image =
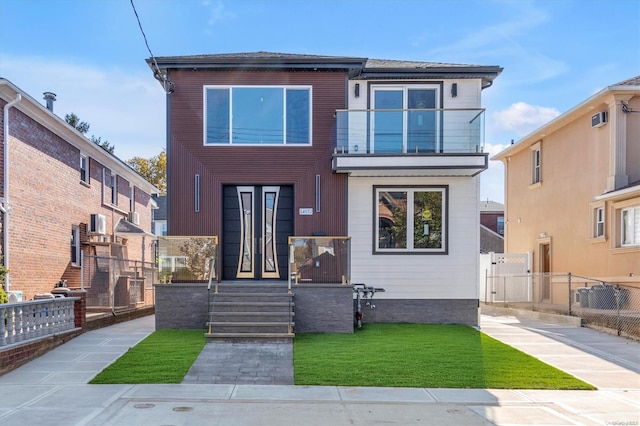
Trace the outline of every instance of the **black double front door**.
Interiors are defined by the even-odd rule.
[[[286,279],[287,271],[288,236],[293,235],[293,188],[289,186],[224,186],[223,229],[222,241],[223,249],[223,279]]]

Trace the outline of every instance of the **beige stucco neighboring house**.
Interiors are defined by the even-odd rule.
[[[505,164],[505,253],[533,253],[533,272],[571,273],[604,281],[640,287],[640,75],[605,88],[509,147],[492,158]]]

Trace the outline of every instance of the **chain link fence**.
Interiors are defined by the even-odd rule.
[[[487,276],[484,299],[486,304],[504,307],[560,314],[581,317],[585,326],[614,332],[618,335],[640,340],[640,288],[616,283],[605,282],[592,278],[577,276],[570,273],[533,273],[535,274]]]
[[[87,312],[119,311],[144,307],[154,305],[154,285],[157,281],[157,269],[154,263],[131,260],[125,258],[104,256],[84,255],[82,265],[82,287],[87,293]]]

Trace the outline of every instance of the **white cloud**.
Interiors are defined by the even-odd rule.
[[[503,110],[492,113],[492,131],[507,131],[512,133],[521,138],[560,115],[560,113],[556,108],[531,105],[523,102],[518,102]]]
[[[209,15],[207,21],[207,28],[204,33],[209,34],[212,32],[212,29],[218,22],[228,20],[235,18],[235,13],[228,11],[222,1],[218,1],[214,3],[210,1],[206,0],[202,2],[203,6],[209,9]]]
[[[9,56],[3,55],[0,62],[0,76],[7,79],[36,100],[44,104],[42,93],[48,90],[57,94],[57,100],[54,104],[54,113],[63,119],[65,115],[73,112],[82,120],[91,124],[87,136],[94,135],[108,141],[115,146],[115,154],[123,160],[138,156],[147,158],[158,154],[165,145],[165,94],[157,81],[153,78],[150,70],[141,70],[136,73],[114,68],[102,68],[98,66],[62,61],[52,61],[48,58],[24,56]]]

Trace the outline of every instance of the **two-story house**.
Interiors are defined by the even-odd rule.
[[[640,76],[607,87],[509,147],[494,157],[505,164],[505,199],[506,203],[505,252],[510,253],[533,253],[533,272],[571,273],[607,282],[640,286]],[[554,289],[542,288],[543,299],[551,297]],[[565,289],[560,296],[567,297]],[[551,285],[548,280],[543,285]]]
[[[367,313],[371,321],[478,324],[479,174],[488,167],[488,155],[483,152],[485,115],[481,105],[481,94],[501,72],[501,67],[259,52],[150,58],[147,62],[167,91],[168,235],[214,235],[220,237],[218,269],[222,281],[288,280],[289,236],[351,236],[350,284],[359,283],[386,289],[376,297],[377,308]],[[322,261],[332,256],[325,252]]]
[[[2,121],[1,167],[0,184],[2,227],[2,263],[10,270],[5,289],[21,295],[23,300],[31,300],[37,295],[50,292],[61,282],[72,288],[90,288],[92,278],[89,274],[99,270],[104,280],[111,280],[111,302],[105,302],[106,306],[112,305],[114,287],[121,273],[120,287],[126,292],[126,275],[132,272],[120,261],[119,272],[96,266],[95,257],[84,266],[81,259],[86,255],[153,261],[153,238],[151,234],[151,213],[155,203],[150,196],[158,190],[122,161],[85,137],[53,112],[54,94],[45,93],[46,107],[6,79],[0,79],[0,106],[3,110]],[[105,281],[104,298],[109,299],[109,283]],[[146,298],[141,294],[139,299],[154,303],[150,293]],[[153,290],[150,281],[144,291],[149,293]],[[88,294],[87,302],[90,306],[96,303]],[[130,304],[127,294],[125,305]]]

